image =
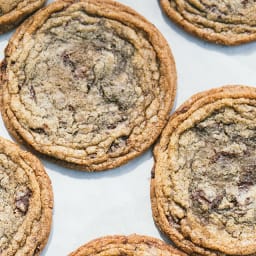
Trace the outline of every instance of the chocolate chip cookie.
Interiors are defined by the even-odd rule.
[[[45,0],[0,0],[0,34],[9,30],[13,28],[26,18],[28,16],[41,7],[45,2]]]
[[[74,252],[69,255],[72,256],[79,256],[100,255],[123,256],[137,256],[144,255],[179,256],[185,256],[185,254],[164,243],[163,241],[153,238],[145,236],[133,235],[128,236],[109,236],[100,238],[92,241],[84,245]]]
[[[159,143],[154,150],[155,162],[151,183],[151,196],[153,213],[156,223],[165,234],[178,246],[190,254],[211,255],[255,255],[256,251],[256,169],[256,88],[243,86],[227,86],[198,94],[191,98],[179,108],[171,118],[162,135]]]
[[[252,0],[241,0],[237,1],[229,0],[225,1],[221,0],[214,1],[202,0],[159,0],[163,9],[170,18],[171,19],[187,31],[205,40],[220,44],[229,45],[236,45],[256,40],[256,1]]]
[[[52,214],[53,199],[51,183],[43,167],[37,158],[27,152],[21,150],[14,144],[0,137],[0,256],[12,256],[16,255],[29,256],[39,255],[47,241],[50,230]]]
[[[9,130],[14,136],[30,145],[37,151],[50,156],[74,167],[89,171],[97,171],[116,167],[141,154],[155,141],[166,123],[176,93],[176,73],[174,61],[169,48],[165,40],[156,28],[133,10],[116,2],[105,0],[87,0],[83,1],[58,1],[41,10],[22,25],[12,38],[5,52],[5,58],[2,64],[3,106],[2,112],[5,123]]]

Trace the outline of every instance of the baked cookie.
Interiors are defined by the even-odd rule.
[[[223,1],[223,0],[212,1],[204,0],[160,0],[160,3],[163,9],[170,18],[171,19],[187,31],[205,40],[220,44],[229,45],[236,45],[256,40],[256,2],[253,0],[236,1],[230,0]]]
[[[7,127],[14,136],[24,141],[38,151],[79,169],[90,171],[97,171],[116,167],[139,155],[149,147],[156,139],[166,123],[176,93],[176,73],[174,61],[166,41],[155,27],[131,9],[116,2],[107,0],[87,0],[85,1],[56,1],[38,12],[21,26],[12,38],[6,50],[2,68],[3,102],[2,114]]]
[[[42,165],[37,158],[27,152],[23,151],[16,145],[0,137],[0,256],[12,256],[16,255],[29,256],[35,256],[40,254],[47,241],[50,230],[52,215],[53,199],[51,183]]]
[[[151,183],[151,195],[153,214],[156,223],[165,234],[179,247],[190,254],[201,255],[256,255],[256,171],[256,88],[241,86],[227,86],[197,94],[182,105],[171,118],[163,132],[159,143],[154,149],[155,163]]]
[[[45,0],[0,0],[0,34],[9,30],[15,27],[16,26],[28,16],[40,8],[45,2]]]
[[[152,256],[185,256],[185,254],[164,243],[164,242],[158,239],[153,238],[145,236],[133,235],[128,236],[108,236],[97,239],[90,242],[81,247],[74,252],[68,256],[87,256],[91,255],[122,256],[139,256],[143,255]]]

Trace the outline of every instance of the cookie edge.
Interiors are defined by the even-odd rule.
[[[46,2],[46,0],[37,0],[32,3],[20,9],[18,9],[16,8],[5,14],[1,16],[0,17],[0,34],[4,33],[16,27],[23,21],[31,14],[35,12],[41,8]]]
[[[218,254],[223,252],[207,248],[201,247],[189,240],[186,240],[182,234],[169,224],[164,214],[163,209],[159,206],[161,199],[157,198],[155,190],[156,188],[155,175],[155,171],[158,160],[157,159],[160,152],[161,147],[164,147],[172,133],[179,125],[181,123],[195,111],[205,105],[215,101],[217,96],[218,99],[224,98],[223,94],[225,97],[238,98],[233,96],[240,94],[240,90],[244,91],[242,94],[247,96],[252,95],[252,91],[254,96],[253,98],[256,99],[256,88],[252,86],[238,85],[226,85],[221,87],[212,89],[197,93],[192,96],[187,100],[174,112],[163,131],[158,142],[155,146],[153,152],[154,162],[154,166],[152,170],[152,173],[150,185],[150,195],[152,214],[155,223],[159,230],[168,237],[169,240],[173,241],[176,246],[182,250],[189,254],[197,253],[201,255],[212,255],[217,256]],[[250,255],[245,250],[244,254],[240,253],[236,255]]]
[[[88,255],[90,254],[86,254],[88,250],[92,250],[95,248],[99,249],[100,248],[109,244],[138,244],[143,243],[156,246],[156,247],[160,249],[167,250],[175,255],[180,256],[186,256],[186,254],[173,247],[172,246],[167,244],[163,241],[159,239],[148,236],[143,235],[131,234],[133,235],[126,236],[122,235],[118,235],[106,236],[95,239],[83,245],[76,250],[69,254],[69,256],[77,256]]]
[[[176,11],[170,6],[169,0],[158,0],[162,9],[165,13],[170,19],[172,21],[175,23],[184,30],[190,34],[206,41],[217,44],[228,46],[234,46],[243,44],[255,41],[256,39],[256,33],[251,35],[245,36],[238,35],[233,37],[229,36],[225,36],[215,32],[211,33],[208,33],[204,31],[204,29],[199,28],[194,25],[186,20]]]
[[[102,171],[115,168],[125,164],[129,161],[137,157],[142,154],[156,141],[168,120],[170,112],[174,104],[177,86],[177,75],[175,61],[172,53],[167,41],[165,39],[159,30],[142,16],[128,6],[119,3],[115,1],[107,0],[95,1],[95,3],[105,4],[114,8],[114,9],[118,8],[135,18],[133,22],[128,24],[127,20],[124,19],[126,24],[130,26],[139,21],[140,28],[147,33],[149,42],[152,43],[155,52],[157,56],[161,61],[162,65],[160,67],[160,77],[163,77],[162,87],[165,88],[165,94],[168,94],[169,98],[165,96],[165,108],[161,110],[164,114],[158,115],[159,120],[154,136],[148,136],[148,141],[140,151],[131,152],[127,155],[117,157],[113,160],[109,157],[110,161],[104,161],[104,163],[88,165],[69,162],[41,152],[37,150],[17,132],[12,125],[11,121],[6,113],[6,108],[4,105],[1,110],[3,119],[6,126],[11,135],[20,143],[27,145],[29,145],[29,149],[33,148],[33,152],[37,152],[41,155],[47,155],[47,159],[51,159],[55,162],[60,164],[66,167],[83,171],[87,171],[91,172],[96,171]],[[0,76],[1,79],[0,86],[3,87],[5,83],[6,62],[6,58],[11,54],[20,38],[24,33],[27,27],[30,27],[34,21],[36,17],[33,15],[20,26],[10,41],[5,50],[5,56],[0,69],[2,73]],[[52,3],[41,10],[44,10],[53,8],[59,4],[63,4],[66,7],[76,2],[75,0],[63,0]],[[80,2],[94,2],[90,0],[83,0]],[[118,21],[122,22],[123,18],[119,17]],[[1,100],[3,103],[3,95],[1,95]]]
[[[0,136],[0,142],[4,144],[5,147],[8,147],[8,151],[14,151],[16,155],[17,155],[32,169],[37,181],[40,188],[40,192],[42,207],[42,212],[41,217],[39,222],[40,228],[40,233],[32,233],[27,236],[26,241],[29,237],[30,242],[24,244],[24,247],[34,247],[35,242],[34,244],[33,240],[38,241],[33,255],[39,255],[40,253],[45,247],[49,238],[51,230],[52,219],[53,211],[53,192],[52,188],[51,181],[42,164],[35,156],[28,152],[23,150],[16,144]]]

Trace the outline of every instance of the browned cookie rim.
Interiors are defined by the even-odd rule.
[[[14,143],[0,137],[1,144],[4,148],[4,154],[11,158],[14,163],[18,165],[22,162],[24,166],[28,166],[27,170],[21,166],[22,169],[27,172],[28,176],[32,176],[33,175],[37,182],[40,190],[41,206],[41,214],[39,219],[36,224],[40,231],[30,229],[31,233],[26,236],[26,241],[22,248],[26,248],[26,255],[39,255],[45,246],[48,240],[51,228],[52,219],[53,199],[53,193],[50,179],[40,161],[34,156],[30,153],[22,150]],[[24,222],[30,222],[29,216],[32,214],[33,217],[33,204],[30,209],[30,215],[25,218]],[[8,251],[11,250],[11,253],[17,253],[12,248],[8,248]]]
[[[133,234],[128,236],[121,235],[117,235],[107,236],[95,239],[91,241],[80,247],[69,255],[70,256],[80,256],[91,255],[93,254],[102,252],[108,245],[114,245],[118,246],[129,244],[133,245],[140,244],[144,244],[161,249],[161,250],[165,250],[169,252],[174,255],[185,256],[186,254],[178,250],[158,239],[152,237],[139,235],[137,234]]]
[[[30,145],[38,151],[51,157],[69,167],[89,171],[99,171],[117,167],[125,163],[139,155],[149,148],[159,135],[166,122],[171,108],[173,104],[176,91],[176,72],[174,59],[167,43],[158,30],[144,18],[130,8],[110,0],[96,1],[88,0],[80,2],[92,4],[96,7],[106,6],[113,11],[105,13],[102,8],[98,10],[97,15],[106,17],[107,18],[116,20],[134,29],[139,29],[146,33],[148,39],[153,47],[158,59],[160,60],[159,73],[160,71],[159,85],[161,85],[162,91],[165,91],[164,108],[161,108],[161,113],[158,112],[158,118],[159,120],[153,132],[150,136],[144,136],[145,143],[141,143],[141,148],[128,153],[122,156],[113,156],[112,158],[108,155],[104,156],[101,160],[92,162],[78,159],[67,160],[58,156],[51,154],[48,149],[44,149],[42,145],[38,145],[34,142],[25,140],[23,135],[23,130],[21,126],[17,129],[18,123],[14,120],[14,116],[7,102],[3,102],[2,114],[5,124],[12,135],[19,141],[22,139],[23,143]],[[16,32],[9,42],[5,52],[5,58],[2,64],[2,84],[5,92],[7,85],[6,74],[8,71],[8,63],[9,57],[15,49],[25,33],[33,33],[50,15],[58,10],[64,9],[77,2],[78,1],[58,1],[44,8],[25,22]]]
[[[29,4],[25,6],[20,9],[17,7],[16,7],[12,10],[10,12],[3,14],[5,15],[0,16],[0,34],[12,29],[13,28],[23,21],[27,16],[31,14],[37,10],[44,4],[46,0],[36,0],[32,3],[29,3]]]
[[[213,43],[225,45],[229,46],[233,46],[251,42],[256,40],[256,33],[248,35],[241,35],[237,34],[233,36],[228,35],[226,36],[222,34],[215,32],[209,32],[204,30],[204,28],[201,28],[188,21],[177,11],[173,8],[172,8],[170,4],[170,0],[159,0],[162,8],[168,17],[174,22],[182,28],[189,33],[202,39]]]
[[[159,187],[156,180],[155,173],[156,171],[160,171],[161,167],[157,166],[166,160],[161,159],[161,150],[167,149],[169,142],[169,138],[182,124],[186,120],[196,111],[203,107],[222,99],[238,99],[243,98],[256,100],[256,88],[240,85],[229,85],[198,93],[193,96],[180,106],[171,117],[162,134],[158,143],[154,149],[154,157],[155,163],[152,172],[150,192],[152,212],[154,220],[159,229],[164,233],[181,249],[188,253],[196,253],[200,255],[219,255],[219,253],[225,253],[224,251],[229,249],[225,248],[221,248],[220,251],[216,247],[214,250],[192,242],[188,237],[184,237],[183,233],[176,229],[175,225],[171,225],[166,217],[165,212],[162,206],[162,197],[164,197],[163,193]],[[248,250],[244,250],[244,248],[240,248],[234,244],[233,246],[232,253],[228,253],[227,250],[225,255],[254,255],[256,248],[255,244],[248,245]]]

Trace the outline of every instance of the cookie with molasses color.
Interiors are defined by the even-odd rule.
[[[52,215],[53,199],[51,183],[42,165],[38,159],[31,154],[22,150],[13,143],[0,137],[0,256],[12,256],[16,255],[29,256],[34,256],[39,255],[41,251],[44,247],[47,241],[50,231]]]
[[[45,0],[0,0],[0,34],[9,30],[10,30],[16,26],[20,23],[28,16],[40,8],[45,2]]]
[[[152,256],[185,256],[187,255],[170,246],[158,239],[146,236],[135,235],[125,236],[121,236],[115,235],[117,236],[108,236],[99,238],[88,243],[78,249],[68,256],[81,256],[98,255],[127,256],[139,256],[143,255]]]
[[[255,255],[256,251],[256,174],[255,170],[256,164],[256,88],[244,86],[226,86],[197,94],[184,103],[173,115],[163,132],[159,142],[154,150],[155,164],[152,174],[151,185],[151,198],[153,214],[157,226],[179,247],[188,253],[194,255]]]
[[[176,75],[175,64],[167,42],[155,27],[130,8],[110,0],[98,0],[70,1],[55,1],[38,12],[24,23],[12,37],[5,52],[5,58],[2,64],[2,113],[4,121],[8,129],[14,137],[41,153],[59,160],[62,164],[82,170],[91,171],[98,171],[117,167],[123,164],[144,152],[156,140],[167,121],[169,112],[173,104],[176,91]]]
[[[179,25],[188,32],[201,38],[218,44],[231,45],[237,45],[256,40],[256,3],[254,0],[238,1],[234,1],[230,0],[226,1],[219,0],[215,1],[201,0],[160,0],[160,5],[170,19]]]

